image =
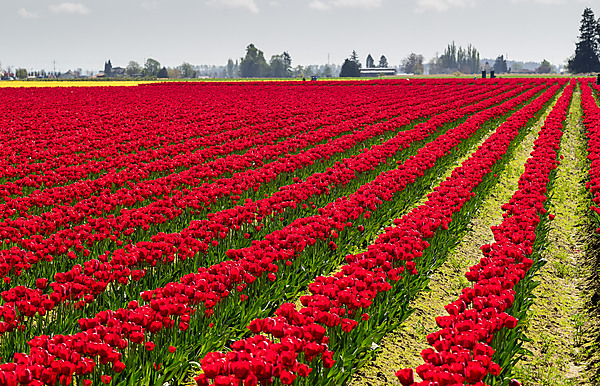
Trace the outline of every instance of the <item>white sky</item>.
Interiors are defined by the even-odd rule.
[[[391,65],[398,65],[404,57],[413,52],[423,54],[427,61],[453,41],[458,45],[474,44],[483,57],[493,58],[504,53],[510,60],[539,61],[545,58],[554,64],[561,64],[573,53],[583,10],[588,5],[600,16],[600,0],[263,0],[66,0],[0,0],[0,67],[52,70],[54,59],[58,71],[80,68],[97,71],[103,69],[104,62],[110,58],[113,65],[125,67],[131,59],[143,64],[146,58],[154,58],[166,66],[177,66],[183,63],[224,65],[229,58],[238,59],[244,55],[246,45],[253,43],[264,52],[267,62],[271,55],[289,51],[293,65],[326,64],[329,56],[330,62],[340,64],[356,49],[363,66],[369,52],[377,62],[383,53]]]

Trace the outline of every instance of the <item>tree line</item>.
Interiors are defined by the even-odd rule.
[[[452,73],[458,71],[462,73],[471,74],[478,73],[481,67],[480,62],[480,55],[477,49],[470,44],[465,48],[458,46],[453,42],[445,48],[444,53],[440,56],[437,55],[429,61],[429,72],[437,74],[444,73]]]
[[[493,71],[497,74],[510,73],[512,69],[508,67],[507,62],[503,55],[499,55],[491,66],[487,61],[482,67],[479,51],[470,44],[466,47],[458,46],[453,42],[445,48],[442,55],[436,54],[426,65],[424,56],[413,52],[401,60],[400,69],[403,73],[410,74],[421,75],[425,73],[427,68],[429,74],[453,74],[457,73],[472,74],[478,74],[481,70],[489,71]],[[345,60],[340,75],[341,77],[348,76],[356,77],[360,76],[361,65],[358,59],[358,56],[354,50],[350,57]],[[366,60],[366,68],[389,67],[386,57],[383,54],[377,67],[370,53]],[[538,73],[550,73],[553,69],[551,64],[544,59],[541,65],[534,71]],[[514,69],[523,71],[523,67]]]
[[[232,59],[229,59],[226,68],[226,78],[281,78],[304,77],[317,76],[330,77],[334,76],[337,69],[333,66],[328,64],[319,66],[311,65],[306,67],[299,65],[293,68],[291,55],[286,50],[280,54],[272,55],[268,63],[266,59],[263,51],[259,49],[253,44],[249,44],[246,48],[246,52],[244,57],[234,63]]]
[[[238,67],[239,75],[244,78],[265,77],[284,78],[288,78],[292,77],[292,59],[288,52],[285,51],[281,54],[272,55],[268,64],[265,58],[263,51],[259,50],[254,44],[249,44],[246,49],[246,55],[241,60]],[[227,67],[232,69],[230,73],[231,77],[235,77],[232,59],[229,59]]]
[[[420,75],[425,73],[426,66],[429,74],[450,74],[455,73],[476,74],[483,70],[490,71],[500,74],[524,70],[520,67],[509,68],[504,55],[497,56],[492,66],[487,61],[482,67],[480,52],[469,43],[466,47],[458,46],[453,42],[445,48],[441,55],[436,54],[425,66],[423,54],[411,53],[402,60],[400,68],[402,72]],[[287,78],[295,76],[306,76],[302,68],[293,70],[291,57],[286,50],[281,54],[273,55],[267,64],[264,53],[252,44],[246,47],[246,55],[240,60],[239,64],[230,59],[226,67],[227,77],[240,77],[244,78],[261,77],[268,77]],[[600,72],[600,19],[596,21],[592,9],[588,7],[583,12],[580,30],[579,40],[576,44],[575,54],[567,60],[567,69],[572,73]],[[339,77],[359,77],[362,66],[355,50],[350,57],[346,58],[341,66]],[[375,61],[369,52],[366,61],[366,68],[388,68],[389,64],[385,55],[381,55],[379,63],[375,65]],[[553,71],[553,66],[544,58],[540,65],[534,72],[541,73],[549,73]],[[332,68],[328,64],[320,76],[333,76]]]
[[[284,78],[317,76],[322,77],[360,77],[362,66],[355,50],[340,66],[335,64],[303,66],[292,67],[292,58],[288,51],[272,55],[268,63],[263,52],[252,43],[246,47],[245,55],[238,60],[229,59],[225,66],[194,66],[186,62],[176,67],[164,67],[157,59],[147,58],[142,66],[137,61],[130,61],[125,69],[118,67],[113,68],[109,61],[105,64],[104,77],[157,78],[194,78],[203,76],[217,78]],[[437,54],[426,63],[424,56],[413,52],[406,56],[396,68],[404,73],[420,75],[425,73],[434,74],[452,74],[457,73],[476,74],[483,70],[488,71],[494,70],[496,74],[511,72],[503,55],[499,55],[492,66],[487,62],[482,66],[480,52],[469,43],[466,47],[458,46],[453,42],[448,44],[441,55]],[[576,53],[569,61],[569,71],[574,72],[583,72],[600,71],[600,23],[596,21],[590,8],[586,8],[583,16],[580,39],[576,46]],[[365,59],[366,68],[391,68],[386,55],[381,55],[377,64],[370,52]],[[553,67],[545,58],[542,63],[535,71],[539,73],[550,73]],[[17,69],[12,76],[25,79],[30,74],[24,69]],[[522,72],[523,68],[516,63],[513,70]]]
[[[197,75],[192,65],[186,62],[183,63],[179,66],[172,68],[163,67],[158,60],[152,58],[148,58],[145,62],[143,67],[139,65],[136,61],[130,61],[125,69],[125,74],[130,77],[159,78],[195,78]],[[116,75],[112,73],[112,69],[107,72],[105,67],[105,75],[109,77]]]

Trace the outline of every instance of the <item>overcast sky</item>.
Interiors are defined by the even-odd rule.
[[[80,68],[97,71],[103,69],[103,62],[110,59],[113,65],[125,67],[131,59],[141,64],[148,58],[154,58],[165,66],[177,66],[183,63],[224,65],[229,58],[237,59],[243,56],[247,45],[253,43],[264,52],[267,62],[271,55],[289,51],[293,65],[324,64],[328,62],[340,64],[356,49],[363,66],[369,52],[377,61],[383,53],[391,65],[398,65],[404,57],[413,52],[422,54],[428,60],[453,40],[458,45],[474,44],[483,57],[494,58],[503,53],[510,59],[538,62],[545,58],[554,64],[562,64],[574,51],[583,9],[589,5],[600,17],[600,0],[294,0],[67,0],[3,0],[0,15],[0,66],[52,70],[54,60],[58,71]]]

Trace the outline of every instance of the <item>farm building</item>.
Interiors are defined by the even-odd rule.
[[[360,73],[361,77],[369,77],[386,76],[390,76],[397,75],[397,70],[394,68],[381,68],[378,67],[374,68],[368,68],[360,69]]]

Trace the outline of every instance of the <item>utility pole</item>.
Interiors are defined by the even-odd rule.
[[[53,60],[53,74],[55,78],[56,76],[56,60]]]

